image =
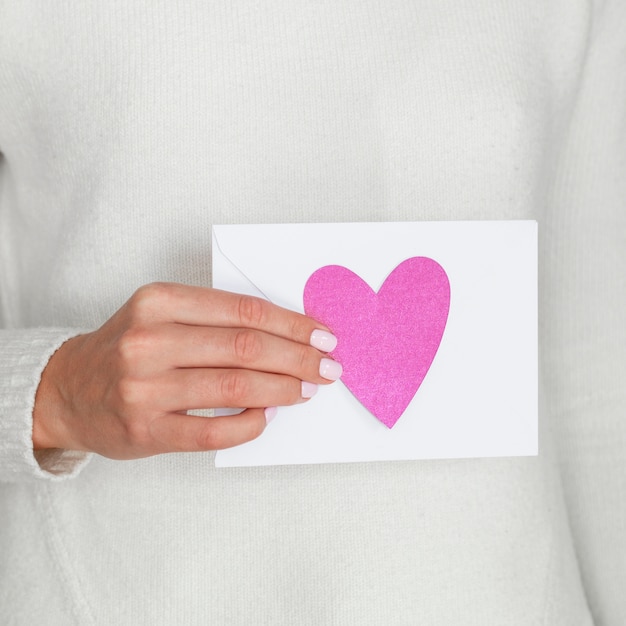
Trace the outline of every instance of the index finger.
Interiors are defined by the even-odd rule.
[[[273,304],[261,298],[209,288],[196,287],[175,283],[152,283],[139,289],[128,303],[141,313],[150,317],[152,321],[171,322],[190,325],[232,328],[247,328],[259,330],[304,344],[309,344],[325,352],[331,352],[337,343],[329,328],[307,316]]]

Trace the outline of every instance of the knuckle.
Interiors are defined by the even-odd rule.
[[[239,370],[230,370],[223,373],[221,377],[220,388],[221,395],[224,401],[229,405],[236,406],[244,399],[248,396],[249,386],[248,380],[243,371]]]
[[[106,389],[106,401],[114,413],[116,428],[120,428],[119,435],[123,441],[137,449],[145,449],[150,440],[147,417],[149,412],[147,401],[149,390],[145,381],[129,376],[122,376]]]
[[[199,430],[196,436],[196,445],[201,450],[214,450],[220,448],[220,440],[218,431],[214,424],[213,425],[208,419],[205,427]]]
[[[298,353],[296,359],[297,366],[298,366],[300,371],[304,372],[308,371],[309,367],[310,357],[310,351],[308,347],[304,346],[298,346]]]
[[[264,321],[265,315],[265,304],[261,299],[251,296],[243,295],[239,297],[237,305],[237,313],[240,325],[246,327],[260,327]]]
[[[293,320],[290,325],[290,336],[299,341],[304,341],[308,342],[311,332],[309,325],[305,319],[297,315]]]
[[[141,381],[130,377],[123,377],[117,382],[116,389],[116,396],[122,409],[125,413],[136,409],[139,407],[146,396],[145,390]]]
[[[124,377],[117,382],[113,394],[115,399],[113,404],[119,417],[119,423],[123,429],[123,436],[128,443],[136,447],[145,447],[150,440],[148,424],[146,420],[147,410],[146,404],[147,390],[144,382],[130,377]]]
[[[138,419],[128,419],[125,423],[125,435],[128,442],[137,447],[143,447],[150,441],[149,430],[144,422]]]
[[[172,284],[163,282],[154,282],[144,285],[137,289],[129,301],[128,306],[131,318],[141,320],[150,319],[161,310],[172,294]]]
[[[255,331],[243,329],[236,332],[234,336],[233,347],[235,355],[240,362],[245,363],[251,363],[256,361],[260,357],[262,349],[260,336]]]
[[[143,327],[135,326],[124,331],[117,342],[117,355],[122,366],[131,367],[136,366],[142,359],[146,357],[154,340],[153,333],[148,329]]]

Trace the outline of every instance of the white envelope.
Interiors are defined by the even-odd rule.
[[[365,223],[249,225],[221,225],[213,227],[213,287],[263,297],[280,306],[303,312],[303,289],[312,272],[326,265],[343,265],[358,274],[376,292],[393,269],[409,257],[423,256],[433,258],[445,269],[451,285],[451,302],[447,324],[439,349],[425,379],[401,418],[390,430],[365,409],[341,381],[319,388],[317,395],[304,404],[282,408],[259,439],[217,453],[215,463],[219,467],[366,461],[537,455],[538,438],[537,222],[531,221],[486,221],[474,222]]]

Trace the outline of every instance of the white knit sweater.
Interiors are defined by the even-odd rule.
[[[626,4],[620,0],[482,0],[188,1],[85,1],[70,3],[0,1],[0,387],[0,624],[273,624],[381,624],[565,626],[626,624],[626,323]],[[140,285],[158,279],[210,286],[210,227],[212,223],[412,220],[538,219],[541,233],[541,436],[539,457],[250,468],[215,470],[211,453],[168,455],[125,463],[68,452],[33,456],[30,438],[33,397],[46,360],[66,338],[101,325]]]

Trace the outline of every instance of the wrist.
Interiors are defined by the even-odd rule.
[[[59,448],[76,449],[67,434],[63,419],[66,405],[61,385],[64,378],[67,378],[67,374],[63,375],[65,358],[71,347],[71,343],[77,339],[76,337],[67,341],[54,353],[43,371],[36,393],[32,416],[33,420],[32,434],[33,450],[41,450]]]

